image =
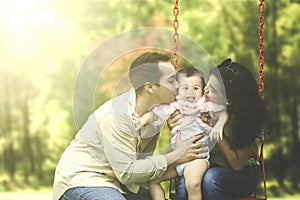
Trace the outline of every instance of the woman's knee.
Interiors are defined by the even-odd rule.
[[[202,191],[205,192],[207,190],[212,191],[219,190],[220,184],[220,177],[221,175],[219,171],[215,168],[212,168],[208,169],[203,178],[202,183]]]
[[[203,179],[202,181],[203,185],[207,185],[208,183],[210,185],[213,180],[215,180],[216,176],[216,174],[215,170],[211,169],[208,169],[210,170],[206,170],[208,171],[204,174]]]

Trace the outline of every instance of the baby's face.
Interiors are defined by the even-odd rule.
[[[178,94],[184,101],[195,102],[199,100],[202,97],[203,93],[203,83],[200,77],[195,75],[196,76],[187,77],[181,74],[178,77],[179,87]]]

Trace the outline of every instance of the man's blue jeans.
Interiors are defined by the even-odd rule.
[[[141,187],[138,193],[136,194],[133,193],[129,191],[124,187],[125,188],[121,188],[128,194],[123,194],[121,193],[117,190],[113,188],[109,187],[75,187],[77,188],[72,188],[67,190],[61,197],[60,200],[141,200],[139,199],[147,200],[151,200],[150,194],[149,191]]]
[[[235,171],[228,167],[217,167],[209,168],[205,174],[203,178],[202,185],[202,196],[204,200],[225,200],[226,198],[239,197],[249,197],[256,187],[257,181],[258,176],[256,167],[252,166],[245,167],[240,171]],[[185,187],[184,178],[180,176],[176,190],[176,200],[187,200],[187,192]]]

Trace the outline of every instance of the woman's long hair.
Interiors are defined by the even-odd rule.
[[[266,110],[263,102],[258,91],[258,86],[255,79],[252,75],[245,67],[238,63],[230,61],[232,59],[227,59],[217,66],[216,70],[212,70],[212,73],[218,71],[222,78],[224,84],[226,95],[226,100],[228,103],[227,108],[230,118],[230,128],[231,134],[230,141],[232,149],[238,149],[246,145],[253,143],[256,137],[261,133],[262,127],[266,119]]]

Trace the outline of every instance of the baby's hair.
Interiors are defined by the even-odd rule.
[[[190,77],[193,76],[198,75],[202,78],[204,78],[204,76],[203,72],[193,67],[185,67],[187,68],[183,68],[178,71],[178,73],[186,75],[186,77]]]
[[[189,66],[190,67],[186,67],[179,70],[176,75],[177,81],[178,79],[178,75],[180,74],[186,76],[186,77],[199,76],[201,79],[203,87],[202,89],[203,91],[206,84],[204,78],[204,73],[200,70],[196,69],[195,67]]]

